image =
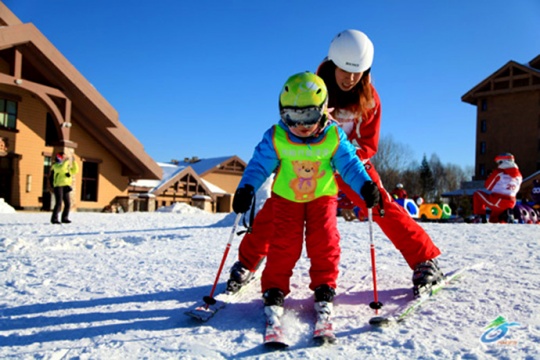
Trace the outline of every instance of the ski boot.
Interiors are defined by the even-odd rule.
[[[508,209],[499,215],[499,223],[503,223],[512,224],[514,223],[514,214],[512,209]]]
[[[415,297],[417,297],[424,293],[431,291],[432,286],[443,280],[444,276],[443,272],[439,269],[438,263],[436,259],[432,259],[424,262],[419,263],[415,268],[413,275],[413,292]]]
[[[264,345],[269,348],[276,349],[282,349],[288,347],[284,334],[281,322],[282,317],[284,313],[284,309],[283,305],[284,301],[284,293],[277,288],[272,288],[265,291],[263,295],[264,305],[264,311],[266,323],[264,338]]]
[[[334,333],[333,326],[331,319],[333,308],[333,299],[335,295],[335,290],[331,287],[327,285],[321,285],[315,289],[315,302],[314,306],[317,316],[313,337],[315,342],[320,345],[328,343],[332,344],[336,342],[336,337]]]
[[[333,299],[335,295],[335,290],[331,287],[327,285],[321,285],[315,289],[315,309],[317,313],[317,317],[327,320],[329,319],[332,313],[333,307]]]
[[[267,321],[267,325],[280,326],[280,320],[283,314],[284,310],[283,306],[284,300],[284,295],[282,291],[277,288],[271,288],[273,289],[266,290],[263,294],[264,308],[264,312],[266,316]]]
[[[264,306],[278,306],[283,307],[284,299],[284,294],[280,289],[276,288],[272,288],[267,290],[263,293]]]
[[[227,283],[227,292],[234,293],[238,292],[241,288],[243,286],[251,280],[253,276],[253,272],[252,272],[247,268],[238,260],[230,269],[230,277]]]

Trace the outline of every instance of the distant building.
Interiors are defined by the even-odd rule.
[[[217,158],[199,159],[198,157],[186,158],[182,161],[174,160],[169,163],[158,163],[163,172],[163,180],[153,180],[143,179],[132,182],[129,188],[129,196],[119,203],[127,211],[154,211],[161,207],[169,206],[178,203],[184,203],[211,212],[232,212],[232,197],[240,181],[246,166],[245,162],[236,156],[226,156]]]
[[[116,202],[116,198],[128,196],[128,185],[135,179],[161,180],[162,171],[155,161],[145,152],[143,146],[119,121],[118,113],[102,96],[47,39],[33,24],[22,22],[0,1],[0,197],[16,209],[35,210],[49,210],[51,206],[51,197],[48,190],[47,177],[54,154],[61,151],[74,157],[79,164],[80,172],[74,177],[73,206],[80,211],[100,211],[105,207]]]
[[[503,152],[509,152],[513,154],[524,178],[540,170],[540,55],[526,64],[521,64],[511,60],[462,96],[462,101],[477,106],[476,127],[475,180],[485,180],[490,173],[497,167],[494,161],[496,155]]]
[[[497,166],[494,160],[495,156],[504,152],[509,152],[513,154],[524,178],[518,198],[527,198],[532,188],[533,180],[540,179],[540,55],[526,64],[520,64],[511,60],[462,96],[462,101],[477,106],[476,128],[475,174],[472,181],[463,183],[460,189],[441,194],[444,197],[451,198],[451,203],[458,203],[465,198],[471,198],[475,191],[484,188],[484,181]]]

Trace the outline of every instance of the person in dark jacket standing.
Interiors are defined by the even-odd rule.
[[[68,159],[63,152],[56,154],[56,162],[51,168],[49,179],[50,183],[53,188],[55,199],[55,204],[51,219],[51,224],[60,224],[59,217],[60,210],[62,209],[62,201],[63,203],[63,209],[61,219],[61,223],[72,223],[69,219],[69,213],[71,205],[70,192],[72,191],[73,175],[78,172],[78,164],[72,158]]]

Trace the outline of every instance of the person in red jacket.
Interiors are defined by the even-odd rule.
[[[382,218],[377,210],[373,211],[374,220],[402,254],[413,272],[413,291],[417,295],[422,288],[427,289],[442,279],[443,274],[435,260],[441,253],[427,233],[408,214],[405,209],[395,202],[384,188],[379,176],[370,160],[377,152],[380,132],[381,108],[379,96],[371,82],[371,68],[373,60],[374,48],[370,39],[363,33],[357,30],[346,30],[336,35],[330,45],[327,58],[320,64],[317,73],[326,83],[329,95],[329,110],[332,118],[338,122],[350,140],[357,147],[357,156],[362,160],[369,175],[379,188],[385,214]],[[267,254],[269,239],[273,236],[272,221],[272,199],[269,199],[256,216],[252,228],[252,233],[244,236],[239,249],[239,260],[232,266],[230,278],[228,282],[229,290],[236,290],[249,279]],[[336,174],[340,190],[366,215],[367,209],[363,200]]]
[[[408,195],[406,191],[401,183],[398,183],[394,189],[391,193],[392,196],[396,199],[404,199],[408,198]]]
[[[489,175],[485,182],[484,186],[488,191],[478,190],[473,195],[473,212],[482,218],[482,222],[486,223],[486,208],[492,210],[488,221],[492,223],[507,222],[507,211],[511,211],[514,207],[516,203],[516,195],[520,188],[522,180],[522,175],[516,163],[513,155],[509,153],[504,153],[495,157],[498,168]]]

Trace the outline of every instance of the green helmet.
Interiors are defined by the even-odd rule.
[[[280,113],[282,121],[291,128],[298,125],[308,126],[312,126],[321,121],[325,121],[325,115],[328,95],[326,86],[323,80],[316,74],[309,72],[302,72],[289,77],[282,89],[279,100]]]

